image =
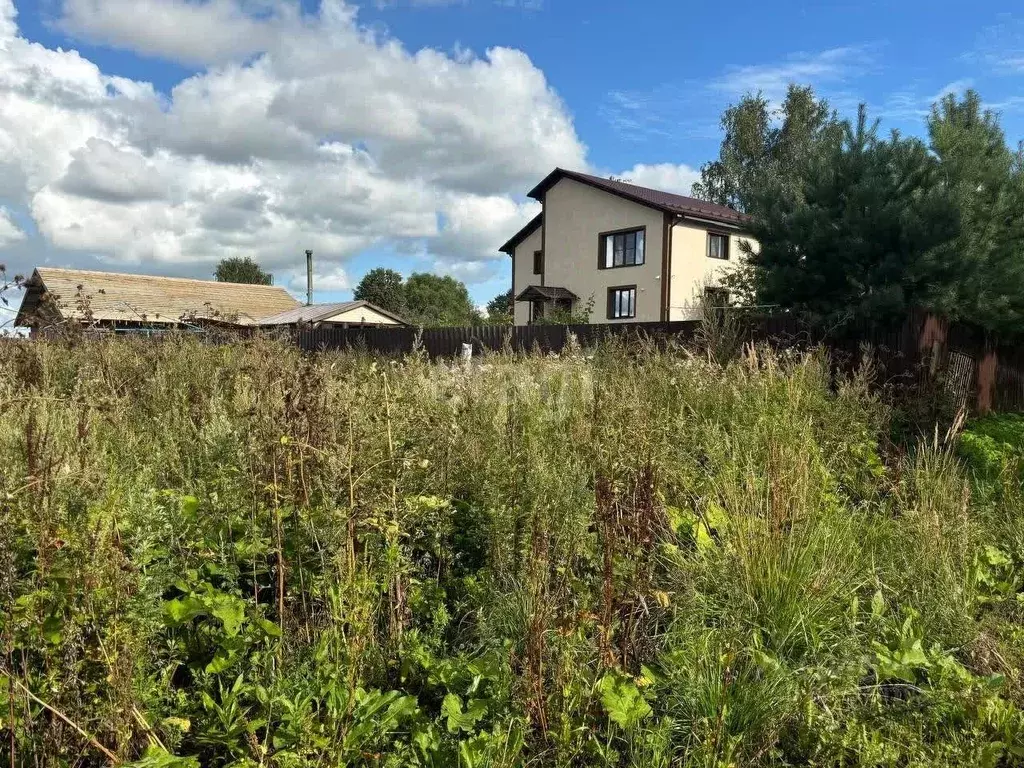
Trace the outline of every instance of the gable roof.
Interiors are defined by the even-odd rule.
[[[255,325],[259,318],[295,307],[299,303],[282,287],[85,270],[38,267],[26,283],[26,290],[16,320],[16,325],[29,325],[45,293],[54,295],[63,318],[81,320],[85,318],[85,307],[79,307],[75,296],[79,293],[88,298],[88,308],[94,320],[112,322],[135,322],[176,324],[183,318],[212,319],[244,325]]]
[[[575,300],[579,298],[575,293],[563,287],[530,285],[514,298],[517,301],[568,299]]]
[[[396,314],[363,300],[346,302],[308,305],[295,308],[273,315],[264,318],[259,321],[259,326],[272,326],[287,325],[299,323],[316,323],[340,314],[363,307],[366,307],[399,323],[406,325],[405,321]]]
[[[532,198],[542,202],[546,192],[565,177],[637,203],[670,213],[713,221],[733,226],[742,226],[750,221],[750,217],[729,207],[703,201],[698,199],[568,170],[557,168],[527,194]]]
[[[543,221],[543,213],[536,216],[498,250],[512,256],[515,249],[517,247],[542,225]]]

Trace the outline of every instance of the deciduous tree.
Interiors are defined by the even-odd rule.
[[[452,326],[469,325],[479,321],[479,315],[472,302],[466,286],[461,282],[449,276],[439,276],[428,273],[414,273],[406,280],[404,291],[408,310],[408,318],[414,322],[427,326]]]
[[[486,306],[489,322],[509,324],[513,323],[514,303],[513,291],[510,289],[494,297]]]
[[[384,268],[374,268],[365,275],[355,289],[354,294],[355,299],[369,302],[384,309],[404,317],[407,311],[405,288],[402,275],[395,270]]]
[[[216,280],[222,282],[268,285],[273,284],[273,276],[261,268],[258,263],[248,257],[229,257],[220,261],[215,272]]]
[[[721,120],[724,135],[718,159],[701,167],[701,180],[693,185],[693,196],[753,214],[761,191],[767,185],[788,190],[798,189],[807,162],[822,146],[835,145],[842,139],[841,123],[826,101],[817,99],[810,87],[790,85],[785,100],[776,110],[762,94],[748,95],[726,110]]]

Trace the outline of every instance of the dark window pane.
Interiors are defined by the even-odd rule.
[[[605,235],[601,245],[605,254],[606,254],[602,263],[605,268],[640,265],[644,264],[644,233],[642,229],[632,231]]]
[[[636,288],[617,288],[615,289],[609,289],[609,317],[612,319],[622,319],[635,317],[636,313]]]
[[[724,259],[728,259],[728,241],[726,236],[717,234],[709,234],[708,239],[708,256],[712,258]]]

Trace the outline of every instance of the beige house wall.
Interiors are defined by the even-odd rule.
[[[737,267],[743,255],[745,242],[758,249],[755,241],[724,226],[677,217],[568,178],[563,178],[546,192],[543,225],[515,248],[512,289],[516,297],[530,285],[566,288],[578,296],[576,311],[582,310],[593,299],[590,322],[654,322],[662,320],[663,242],[667,218],[673,222],[669,230],[671,257],[668,269],[668,319],[673,321],[697,318],[704,288],[719,285],[726,274]],[[645,227],[645,264],[638,266],[604,269],[598,268],[601,233]],[[621,321],[610,321],[607,316],[608,288],[631,285],[637,286],[637,313],[635,318]],[[729,234],[729,260],[712,259],[707,256],[708,232]],[[528,324],[530,311],[528,302],[515,302],[514,321],[516,325]],[[533,253],[544,248],[544,274],[533,274]]]
[[[397,326],[401,324],[398,321],[367,306],[363,306],[348,310],[325,319],[319,322],[334,323],[365,324]]]
[[[518,295],[529,286],[542,284],[542,275],[533,273],[533,253],[542,249],[542,227],[538,227],[535,231],[516,247],[513,265],[513,298]],[[519,325],[526,325],[529,321],[529,302],[514,302],[514,324]]]
[[[547,191],[544,202],[544,285],[567,288],[579,297],[576,309],[582,309],[593,296],[592,323],[616,322],[607,320],[607,290],[612,286],[637,285],[637,317],[623,322],[645,322],[661,320],[661,273],[664,217],[660,211],[641,205],[568,178],[564,178]],[[599,233],[636,227],[646,227],[644,265],[607,269],[598,269]],[[516,307],[516,323],[526,322],[520,309]],[[517,293],[521,290],[516,282]]]
[[[756,242],[742,235],[730,233],[729,256],[728,260],[709,258],[707,254],[709,232],[726,233],[726,229],[689,221],[677,221],[671,231],[671,259],[669,309],[669,319],[673,321],[695,319],[699,314],[699,307],[704,288],[719,285],[725,275],[736,268],[743,255],[742,242],[748,242],[756,249]]]

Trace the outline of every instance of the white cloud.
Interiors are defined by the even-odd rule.
[[[444,8],[460,6],[468,6],[474,3],[474,0],[375,0],[374,4],[379,9],[403,6],[409,6],[417,8]],[[483,2],[490,2],[497,7],[530,11],[537,11],[543,9],[545,0],[479,0],[476,4]]]
[[[623,140],[637,142],[649,141],[661,147],[686,141],[716,139],[721,136],[720,116],[727,106],[745,95],[759,92],[776,106],[782,101],[790,84],[810,85],[834,107],[855,111],[860,99],[851,94],[850,83],[877,70],[878,44],[864,44],[832,48],[816,52],[801,52],[788,55],[780,61],[730,68],[708,82],[685,79],[657,84],[647,89],[609,91],[599,108],[600,114]]]
[[[314,261],[313,279],[314,293],[314,301],[316,301],[316,292],[335,292],[348,290],[352,288],[350,278],[342,267],[333,267],[326,271],[319,271],[316,267],[316,261]],[[302,270],[294,270],[288,274],[286,287],[294,293],[304,297],[307,289],[307,273]]]
[[[795,53],[788,56],[781,62],[735,67],[711,83],[711,88],[735,97],[750,93],[762,92],[770,101],[779,102],[784,97],[789,84],[812,85],[818,88],[822,86],[845,82],[872,71],[875,66],[875,45],[856,45],[832,48],[812,53]]]
[[[186,62],[216,62],[161,95],[148,83],[108,75],[74,51],[52,50],[18,36],[11,0],[0,0],[0,197],[30,212],[43,239],[78,258],[90,253],[113,266],[148,263],[165,272],[199,271],[224,256],[248,255],[283,273],[302,259],[303,249],[314,248],[325,281],[347,286],[343,265],[354,253],[377,244],[427,256],[450,268],[484,276],[504,261],[496,248],[532,214],[532,204],[519,204],[522,193],[557,165],[586,168],[585,152],[567,110],[538,68],[520,51],[496,47],[480,57],[467,52],[409,51],[398,41],[358,26],[353,8],[340,0],[324,0],[317,15],[303,15],[296,5],[252,0],[141,0],[65,0],[60,24],[91,40]]]
[[[608,93],[598,111],[622,140],[631,142],[654,141],[660,147],[672,142],[679,143],[687,140],[716,138],[719,131],[717,105],[709,102],[703,83],[688,81],[660,84],[649,89],[624,91],[616,90]]]
[[[11,37],[16,34],[17,28],[16,20],[17,12],[12,0],[0,0],[0,39]]]
[[[87,140],[85,147],[72,151],[73,158],[59,184],[64,192],[96,200],[117,203],[128,203],[163,199],[166,191],[166,182],[154,165],[139,152],[128,149],[119,149],[109,142],[95,137]]]
[[[618,178],[622,178],[633,184],[683,195],[689,195],[693,183],[700,180],[700,171],[683,164],[676,164],[664,163],[651,165],[643,164],[636,165],[631,169],[614,175]]]
[[[16,243],[25,239],[26,235],[16,223],[13,219],[10,211],[5,206],[0,206],[0,249],[4,249]]]
[[[965,78],[950,82],[936,91],[931,88],[926,89],[919,83],[914,83],[903,89],[889,94],[879,105],[869,105],[869,115],[883,120],[920,126],[928,120],[933,106],[950,94],[962,99],[965,91],[975,85],[972,79]],[[1018,113],[1024,109],[1024,96],[1011,95],[998,100],[981,102],[983,109],[1005,114]]]
[[[540,212],[541,207],[539,203],[532,201],[520,204],[502,196],[481,196],[460,195],[451,196],[442,210],[442,222],[438,236],[431,241],[430,250],[438,259],[454,263],[471,260],[487,250],[487,244],[500,240],[500,245]]]
[[[58,26],[68,34],[99,43],[193,64],[209,64],[248,56],[266,50],[284,27],[299,28],[302,16],[296,4],[288,1],[239,3],[234,0],[207,0],[203,2],[184,2],[180,0],[64,0]]]
[[[1001,18],[1000,23],[985,28],[979,33],[974,50],[962,57],[968,60],[980,63],[987,69],[997,74],[1011,75],[1024,73],[1024,19],[1007,14]]]

